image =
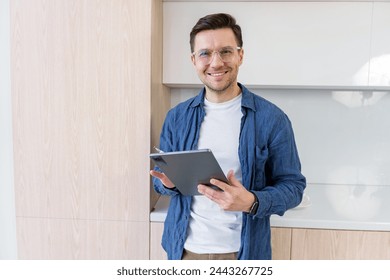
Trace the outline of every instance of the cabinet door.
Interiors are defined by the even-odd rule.
[[[380,2],[375,2],[373,12],[372,40],[371,53],[371,57],[369,65],[369,86],[390,86],[390,17],[390,3]]]
[[[192,27],[200,17],[213,12],[226,12],[234,15],[242,28],[244,45],[244,62],[240,70],[239,81],[249,86],[368,86],[368,67],[364,67],[370,58],[370,34],[372,11],[372,3],[366,2],[274,2],[228,2],[223,4],[214,2],[197,3],[191,2],[181,3],[171,2],[164,4],[164,63],[163,82],[169,85],[200,85],[190,60],[189,34]]]
[[[153,260],[166,260],[167,256],[161,245],[161,240],[164,226],[164,222],[151,222],[150,225],[150,259]]]
[[[157,24],[163,11],[155,8],[156,1],[79,1],[13,0],[9,1],[10,27],[12,115],[15,207],[17,220],[17,241],[18,259],[143,259],[148,257],[149,216],[150,178],[148,172],[150,161],[146,155],[150,152],[151,119],[165,112],[151,112],[152,82],[158,83],[155,73],[161,66],[150,56],[157,57],[160,53],[151,51],[158,42],[150,23]],[[5,136],[1,130],[1,140]]]
[[[285,260],[290,259],[291,237],[291,228],[272,228],[272,240],[273,260]],[[152,222],[150,226],[150,260],[167,260],[166,254],[161,245],[161,235],[162,237],[164,223],[158,222]]]
[[[390,232],[356,231],[327,230],[305,229],[293,229],[292,236],[292,244],[291,259],[295,260],[308,259],[312,260],[315,259],[332,260],[345,259],[358,260],[367,259],[390,259]]]
[[[290,228],[279,228],[273,227],[275,228],[271,228],[271,233],[272,255],[272,259],[275,260],[288,260],[290,259],[291,251],[291,233],[292,229]]]

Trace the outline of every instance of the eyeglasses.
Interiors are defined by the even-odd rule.
[[[226,62],[225,63],[233,61],[235,49],[236,50],[241,50],[241,47],[232,47],[228,46],[220,49],[221,50],[216,50],[202,49],[198,51],[192,53],[192,54],[198,62],[202,63],[203,64],[210,64],[214,56],[214,53],[217,53],[222,62]]]

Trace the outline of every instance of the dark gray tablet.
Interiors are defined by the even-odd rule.
[[[167,176],[175,185],[178,190],[184,195],[201,195],[197,190],[198,184],[203,184],[218,190],[223,191],[215,186],[210,184],[210,179],[213,178],[226,182],[228,181],[221,168],[214,156],[211,150],[207,149],[205,150],[196,150],[175,152],[157,153],[150,154],[150,157],[153,161]]]

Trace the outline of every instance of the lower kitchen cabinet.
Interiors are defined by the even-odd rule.
[[[381,259],[390,260],[390,232],[382,231],[362,231],[340,230],[316,229],[286,228],[284,227],[272,227],[272,247],[274,260],[319,260],[343,260],[347,259],[354,260],[377,260]],[[161,260],[166,259],[166,255],[161,246],[161,238],[163,230],[163,223],[159,222],[152,222],[150,230],[151,235],[150,244],[150,259],[155,260]]]
[[[272,227],[271,230],[271,239],[272,255],[272,259],[275,260],[289,260],[291,255],[291,241],[292,229],[290,228],[276,227]]]
[[[355,260],[367,260],[390,259],[390,232],[380,231],[361,231],[339,230],[307,229],[295,229],[292,230],[291,249],[291,259],[296,260],[310,259],[311,260],[319,259],[324,260],[342,260],[346,259]]]
[[[164,222],[151,222],[150,225],[150,260],[165,260],[167,259],[166,254],[161,245],[161,240],[164,226]]]

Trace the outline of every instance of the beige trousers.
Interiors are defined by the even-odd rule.
[[[232,253],[214,254],[197,254],[190,251],[184,249],[182,260],[237,260],[237,252]]]

